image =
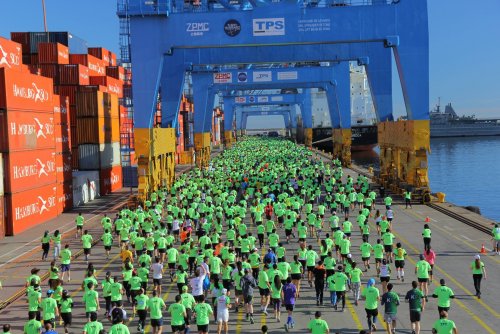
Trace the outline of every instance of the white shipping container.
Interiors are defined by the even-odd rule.
[[[99,171],[74,171],[73,174],[73,203],[74,207],[80,206],[93,200],[97,197],[99,197],[100,192]]]
[[[3,158],[2,153],[0,153],[0,196],[1,198],[4,194],[4,182],[3,184],[4,176],[4,169]]]
[[[91,144],[79,145],[78,149],[79,157],[79,170],[95,170],[108,168],[122,164],[121,163],[120,148],[120,144],[118,141],[113,143],[97,144]]]

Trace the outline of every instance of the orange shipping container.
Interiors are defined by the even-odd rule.
[[[52,184],[22,192],[5,196],[6,198],[7,215],[6,230],[6,235],[12,236],[57,217],[56,183]]]
[[[57,206],[58,210],[58,214],[71,210],[73,207],[73,185],[71,179],[69,180],[71,181],[64,183],[58,183],[56,186]]]
[[[117,64],[117,57],[115,53],[111,52],[109,52],[110,67],[111,66],[116,66]]]
[[[70,54],[70,64],[80,64],[89,67],[89,75],[94,76],[104,76],[106,72],[106,65],[105,61],[91,55],[83,54]]]
[[[54,93],[59,95],[62,96],[68,97],[70,106],[74,106],[76,102],[76,93],[78,90],[78,86],[74,85],[70,86],[66,86],[54,86]]]
[[[10,109],[25,110],[53,112],[53,80],[40,76],[33,75],[28,72],[20,72],[4,68],[0,68],[0,109]]]
[[[51,113],[47,113],[24,111],[9,111],[0,113],[0,151],[6,152],[9,151],[20,151],[46,149],[50,148],[55,149],[54,123],[53,109]]]
[[[41,64],[69,64],[69,51],[68,47],[62,44],[58,43],[38,43],[38,62]]]
[[[106,195],[110,193],[118,190],[123,187],[122,166],[118,165],[110,168],[100,170],[100,195]]]
[[[63,152],[61,153],[59,152],[55,154],[56,170],[56,179],[57,183],[71,182],[72,178],[72,156],[71,152]]]
[[[59,85],[89,85],[89,68],[83,65],[79,64],[70,64],[68,65],[63,65],[59,66]]]
[[[120,127],[118,118],[104,118],[100,117],[98,118],[77,118],[76,125],[78,145],[85,144],[99,144],[115,142],[120,142]]]
[[[117,95],[120,98],[124,97],[123,96],[123,83],[119,80],[111,77],[105,76],[91,76],[90,79],[90,84],[93,85],[99,85],[107,87],[108,91],[108,93]]]
[[[22,48],[21,44],[12,41],[4,38],[0,36],[0,67],[4,67],[12,69],[18,68],[19,69],[23,63],[22,60]]]
[[[53,149],[18,152],[10,152],[4,155],[4,170],[6,175],[5,190],[6,193],[16,193],[56,182],[56,170],[55,153]]]

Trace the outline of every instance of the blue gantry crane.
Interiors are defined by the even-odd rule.
[[[381,166],[380,181],[397,187],[412,186],[424,190],[428,188],[427,171],[427,154],[429,147],[429,64],[427,0],[303,0],[299,1],[253,0],[193,0],[128,0],[127,13],[130,20],[131,54],[134,66],[134,98],[137,154],[139,158],[140,190],[143,195],[147,190],[169,185],[171,172],[163,173],[159,168],[174,169],[167,161],[174,148],[169,149],[177,123],[177,113],[186,75],[200,70],[217,71],[231,66],[237,70],[250,69],[254,66],[282,66],[286,64],[303,65],[331,62],[338,64],[353,61],[365,66],[379,123],[379,139]],[[206,165],[210,152],[210,122],[204,121],[206,104],[200,106],[195,102],[195,124],[195,146],[202,165]],[[394,58],[405,103],[407,120],[395,122],[392,112],[392,57]],[[350,141],[350,127],[339,122],[333,126],[333,139],[337,155],[342,156],[344,163],[349,163],[346,150]],[[153,105],[161,88],[162,104],[162,128],[152,128]],[[349,86],[349,81],[337,82],[337,87]]]

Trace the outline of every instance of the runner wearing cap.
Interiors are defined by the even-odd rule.
[[[481,298],[481,281],[484,277],[485,281],[487,279],[486,270],[484,263],[483,263],[480,258],[480,254],[476,255],[475,254],[474,260],[471,264],[471,269],[473,276],[473,280],[476,293],[476,297]]]
[[[217,304],[216,310],[217,308],[217,325],[218,323],[217,332],[218,334],[222,334],[222,329],[224,329],[225,334],[227,334],[229,328],[228,324],[229,316],[229,309],[231,305],[229,294],[229,290],[224,288],[221,292],[221,295],[215,300],[214,304]]]
[[[47,292],[47,297],[43,299],[40,305],[43,315],[43,322],[45,323],[50,322],[54,324],[55,324],[55,318],[60,316],[58,306],[57,308],[57,303],[53,296],[54,291],[50,289]]]
[[[379,290],[375,286],[375,279],[370,278],[367,283],[367,287],[363,290],[362,295],[365,299],[365,309],[367,318],[369,334],[377,330],[376,326],[376,322],[378,314],[378,304],[380,300],[380,294]]]
[[[65,333],[68,333],[68,328],[71,326],[72,322],[72,309],[74,305],[73,301],[69,294],[67,290],[63,290],[61,299],[59,307],[60,312],[60,316],[62,320],[64,325],[64,329]],[[97,319],[97,315],[96,313],[96,317]]]

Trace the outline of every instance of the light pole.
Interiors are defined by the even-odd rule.
[[[42,0],[43,15],[44,25],[45,32],[48,32],[47,26],[46,13],[45,4],[45,0]]]

